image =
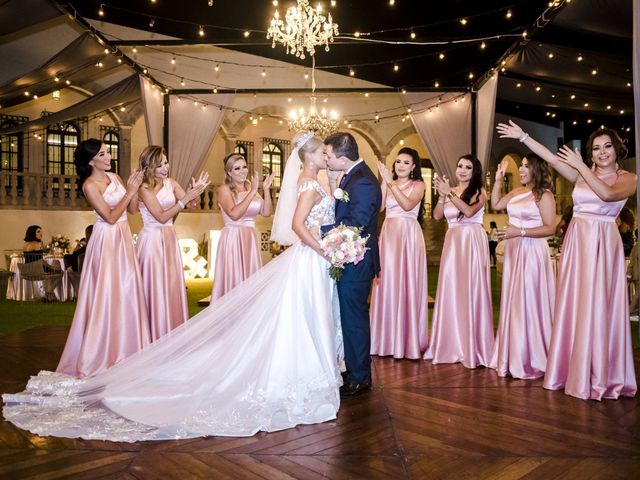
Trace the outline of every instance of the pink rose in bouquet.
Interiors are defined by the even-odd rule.
[[[361,229],[351,226],[347,226],[340,224],[325,234],[320,242],[323,253],[329,257],[331,264],[329,271],[331,278],[338,280],[341,278],[345,265],[351,263],[355,265],[362,261],[367,249],[366,244],[370,236],[364,237],[360,236]]]

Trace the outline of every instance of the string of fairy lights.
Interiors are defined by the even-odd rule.
[[[193,94],[179,91],[195,84],[203,86],[212,93],[236,93],[238,89],[200,78],[193,78],[170,70],[180,67],[181,58],[204,63],[217,75],[223,74],[227,66],[241,69],[246,68],[254,75],[257,70],[260,76],[267,77],[271,71],[278,69],[300,70],[299,66],[276,65],[255,63],[243,63],[200,56],[151,45],[126,45],[126,41],[112,36],[108,39],[93,27],[89,25],[88,30],[104,47],[105,59],[95,59],[95,68],[105,68],[106,57],[115,56],[117,65],[125,63],[147,78],[160,93],[176,96],[178,101],[192,101],[196,107],[205,109],[211,107],[247,114],[254,125],[261,119],[272,118],[282,122],[282,116],[271,114],[256,115],[252,112],[202,99]],[[420,31],[438,25],[450,23],[463,28],[487,15],[502,14],[507,24],[517,17],[517,6],[527,0],[522,0],[509,6],[461,18],[405,27],[365,32],[356,31],[342,34],[336,38],[343,41],[393,44],[444,45],[442,50],[389,61],[363,62],[355,64],[318,66],[317,69],[329,71],[340,70],[348,72],[349,77],[357,77],[357,69],[388,64],[394,73],[399,71],[403,61],[434,57],[443,62],[457,49],[476,44],[480,51],[485,50],[490,41],[518,38],[529,40],[527,30],[522,27],[514,27],[507,33],[486,37],[466,38],[442,42],[420,41]],[[454,72],[435,81],[430,89],[446,89],[446,80],[464,73],[469,82],[465,91],[453,96],[440,96],[427,102],[352,115],[343,120],[344,125],[351,126],[351,121],[373,122],[410,120],[410,113],[436,113],[441,105],[464,100],[468,92],[476,90],[489,78],[497,74],[509,75],[509,65],[514,59],[514,53],[511,49],[501,58],[496,66],[480,76],[469,70]],[[219,25],[199,24],[178,19],[137,12],[100,2],[97,13],[99,18],[104,20],[122,13],[145,16],[151,29],[158,26],[160,22],[171,22],[192,25],[197,29],[197,36],[205,43],[209,32],[217,30],[236,31],[244,40],[254,34],[266,34],[264,30],[252,30]],[[538,45],[546,50],[549,61],[574,61],[590,71],[592,76],[605,74],[619,79],[624,88],[632,88],[631,82],[613,72],[606,72],[595,62],[590,61],[587,54],[571,59],[547,46]],[[167,56],[167,68],[139,62],[137,57],[144,50]],[[551,17],[553,12],[572,0],[555,0],[548,2],[548,7],[536,21],[536,27],[542,27]],[[71,86],[71,78],[89,66],[84,64],[72,71],[55,73],[54,80],[67,87]],[[538,95],[545,87],[534,80],[519,80],[516,88],[529,88]],[[604,113],[625,115],[625,110],[609,104],[601,107]],[[26,97],[37,99],[37,94],[30,93],[46,81],[35,82],[24,93]],[[174,88],[158,80],[159,75],[171,79],[181,87]],[[390,40],[382,37],[389,34],[406,36],[407,40]],[[592,112],[596,106],[589,102],[582,102],[584,110]],[[571,100],[575,100],[579,109],[580,94],[569,93]],[[91,118],[101,118],[114,108],[94,114]],[[556,119],[557,114],[548,109],[545,116]],[[406,94],[408,86],[396,89],[399,94]],[[80,16],[73,6],[69,4],[77,20]],[[127,105],[116,105],[114,109],[127,108]],[[389,0],[389,7],[394,7],[397,2]],[[331,7],[336,7],[338,2],[330,1]],[[278,7],[278,1],[274,0],[273,5]],[[236,45],[248,45],[243,41]],[[308,72],[303,76],[308,80]],[[371,94],[364,92],[365,98]],[[293,102],[291,96],[286,101]]]

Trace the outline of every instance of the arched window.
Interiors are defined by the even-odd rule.
[[[75,167],[73,163],[73,154],[79,142],[80,134],[78,128],[70,122],[54,125],[47,127],[47,134],[46,145],[47,149],[46,156],[46,161],[47,173],[50,175],[75,175]]]
[[[263,174],[274,173],[273,188],[277,191],[279,191],[282,176],[283,154],[283,150],[281,146],[273,142],[267,142],[262,153],[262,160]]]
[[[235,143],[234,152],[243,156],[247,162],[248,169],[249,171],[249,175],[252,175],[254,170],[254,142],[250,141],[240,140]]]
[[[119,168],[119,154],[120,150],[119,145],[119,135],[117,131],[113,130],[108,130],[103,136],[102,140],[111,156],[111,172],[118,174],[120,173]]]
[[[18,133],[16,134],[0,135],[0,171],[10,171],[21,172],[23,169],[23,154],[22,135]],[[11,127],[17,125],[16,121],[8,120],[0,123],[0,129]]]
[[[236,144],[235,148],[234,149],[234,153],[235,153],[242,155],[246,160],[247,156],[247,149],[244,145],[240,144]]]

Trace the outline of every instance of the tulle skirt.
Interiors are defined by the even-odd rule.
[[[212,289],[211,301],[218,299],[256,272],[262,265],[261,257],[255,228],[251,226],[225,226],[221,233],[219,242],[214,273],[214,281]]]
[[[76,308],[70,331],[57,371],[68,375],[80,377],[91,376],[104,370],[136,352],[150,341],[148,318],[139,270],[129,225],[125,220],[112,225],[99,221],[95,225],[85,254]]]
[[[419,223],[413,218],[386,218],[382,228],[379,243],[380,248],[381,270],[372,292],[371,311],[371,355],[392,355],[396,358],[419,359],[426,348],[428,339],[427,282],[427,266],[424,239]]]
[[[466,368],[474,368],[480,365],[489,366],[494,342],[488,242],[486,233],[480,224],[463,224],[447,229],[442,254],[432,324],[432,330],[429,347],[423,358],[438,363],[452,363],[461,362]]]
[[[511,238],[505,242],[504,260],[499,324],[490,367],[496,369],[498,374],[502,376],[510,375],[515,378],[528,379],[542,377],[545,371],[551,334],[555,291],[555,280],[548,245],[544,238],[527,238]]]
[[[616,399],[620,396],[634,396],[637,390],[634,366],[628,308],[628,302],[623,245],[615,223],[574,216],[567,231],[563,245],[558,277],[558,287],[551,344],[544,384],[545,388],[555,390],[564,388],[565,393],[583,399]]]
[[[337,326],[339,322],[339,309],[334,281],[328,278],[328,263],[308,247],[299,244],[291,247],[246,281],[188,321],[135,355],[95,377],[79,380],[45,372],[31,379],[24,393],[4,396],[4,417],[21,428],[43,435],[124,441],[174,439],[214,435],[229,436],[250,436],[259,431],[275,431],[303,424],[323,422],[335,418],[340,404],[338,391],[341,379],[338,367]]]
[[[149,315],[151,338],[153,342],[184,322],[188,319],[188,308],[180,248],[175,230],[172,226],[160,227],[150,227],[144,226],[139,235],[137,245],[137,253],[142,279],[147,309]]]

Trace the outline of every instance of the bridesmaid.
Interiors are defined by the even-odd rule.
[[[57,371],[77,377],[86,377],[102,371],[139,350],[150,342],[147,311],[131,232],[127,220],[126,210],[132,198],[136,195],[142,180],[142,172],[136,171],[130,176],[125,187],[118,175],[110,172],[111,158],[106,146],[97,139],[89,139],[80,143],[74,152],[74,161],[79,179],[79,183],[89,204],[94,208],[97,218],[85,255],[76,308],[70,331]]]
[[[434,185],[440,196],[433,214],[436,221],[446,217],[449,227],[446,233],[442,252],[432,324],[432,333],[429,347],[423,358],[432,359],[434,364],[461,362],[466,368],[474,368],[480,365],[488,366],[494,343],[488,241],[482,225],[486,195],[483,186],[482,165],[473,155],[464,155],[458,161],[456,171],[458,185],[452,189],[447,178],[436,177]]]
[[[163,147],[151,145],[145,148],[140,156],[140,169],[143,173],[144,179],[138,194],[140,200],[139,207],[144,223],[137,242],[137,253],[150,323],[151,340],[155,341],[188,319],[188,309],[180,248],[172,220],[186,205],[195,206],[195,201],[208,185],[208,174],[201,174],[199,180],[186,191],[173,179],[168,176],[169,164]]]
[[[258,214],[266,217],[272,214],[272,202],[269,190],[273,180],[274,174],[267,176],[263,182],[264,200],[258,195],[259,179],[258,172],[254,173],[252,182],[248,180],[248,170],[246,160],[240,154],[233,153],[226,156],[224,160],[225,176],[224,184],[217,189],[217,202],[221,209],[225,225],[221,233],[216,260],[214,279],[211,298],[211,302],[221,297],[258,270],[262,266],[259,246],[255,229],[255,219]]]
[[[421,174],[419,156],[416,150],[404,147],[400,150],[393,166],[392,175],[383,163],[378,162],[378,169],[382,179],[383,211],[386,207],[386,215],[379,239],[381,270],[373,289],[370,314],[371,318],[371,355],[392,355],[396,358],[419,359],[426,349],[428,337],[427,284],[427,268],[425,242],[421,227],[424,214],[423,202],[425,187]]]
[[[505,239],[504,260],[499,324],[490,367],[497,370],[498,375],[524,379],[538,378],[544,375],[551,334],[555,291],[555,279],[546,237],[555,234],[556,206],[552,190],[552,177],[546,164],[539,156],[530,153],[523,158],[519,171],[522,187],[513,190],[501,198],[500,194],[508,162],[504,161],[498,166],[491,198],[493,210],[502,210],[506,208],[509,216],[509,223],[504,232],[499,235]]]
[[[508,124],[498,124],[497,129],[502,138],[516,138],[544,159],[561,175],[573,184],[573,217],[566,232],[562,247],[562,257],[559,267],[552,336],[544,383],[545,388],[553,390],[564,389],[566,394],[583,399],[617,399],[620,395],[633,397],[637,392],[629,319],[624,253],[621,239],[616,227],[615,220],[626,201],[636,190],[637,176],[620,168],[617,162],[624,159],[627,149],[615,130],[604,128],[596,130],[588,139],[586,149],[592,163],[591,168],[584,163],[578,150],[573,151],[564,145],[556,155],[524,132],[512,120]]]

